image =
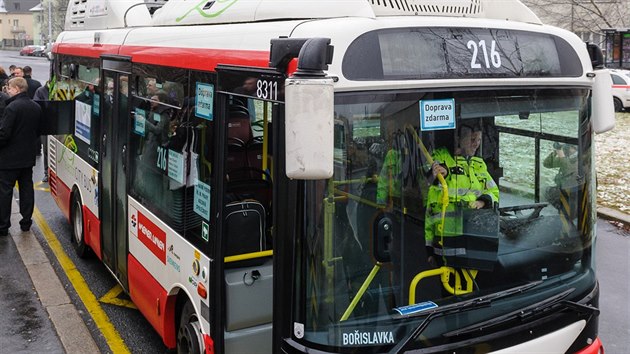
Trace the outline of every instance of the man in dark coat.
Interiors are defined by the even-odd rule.
[[[30,98],[34,98],[34,95],[37,89],[43,85],[39,82],[39,81],[32,78],[32,68],[29,66],[24,66],[22,70],[23,72],[23,78],[27,80],[28,89],[27,91]]]
[[[13,188],[17,180],[19,184],[19,205],[21,217],[20,226],[22,231],[28,231],[32,224],[32,215],[34,208],[34,194],[32,176],[32,169],[36,162],[37,144],[40,133],[40,124],[42,113],[40,106],[29,98],[27,91],[28,85],[25,79],[18,77],[9,80],[7,91],[11,97],[6,100],[6,106],[0,121],[0,236],[7,236],[10,224],[11,207]]]

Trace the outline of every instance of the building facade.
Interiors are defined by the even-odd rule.
[[[38,35],[34,31],[34,14],[30,10],[41,2],[38,0],[0,0],[0,46],[4,49],[17,49],[29,44],[34,44],[34,37]]]

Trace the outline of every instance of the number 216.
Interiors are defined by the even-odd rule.
[[[467,43],[467,48],[472,50],[471,63],[471,68],[476,69],[481,68],[481,63],[478,62],[478,57],[482,52],[483,56],[483,62],[485,65],[485,67],[489,69],[491,64],[495,68],[501,68],[501,58],[499,52],[496,51],[496,43],[493,39],[491,42],[490,53],[488,53],[485,40],[481,40],[477,43],[470,39]]]

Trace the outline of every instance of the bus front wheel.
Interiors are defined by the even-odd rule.
[[[72,223],[72,239],[74,247],[76,253],[78,257],[84,258],[87,254],[87,247],[85,243],[84,235],[83,220],[82,205],[80,197],[78,191],[73,194],[73,199],[71,211]]]
[[[177,336],[177,354],[201,354],[202,350],[202,339],[200,323],[192,305],[188,300],[182,309]]]

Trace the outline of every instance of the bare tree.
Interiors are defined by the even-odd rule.
[[[630,27],[630,0],[560,0],[556,1],[552,0],[523,0],[523,2],[539,16],[544,23],[567,29],[576,33],[595,33],[602,34],[602,29],[619,28],[625,28]]]
[[[42,30],[48,38],[49,19],[50,20],[51,38],[48,39],[53,42],[59,34],[64,30],[65,22],[65,18],[68,1],[66,0],[43,0],[42,5],[43,13]],[[49,12],[49,4],[50,6],[50,15]]]

